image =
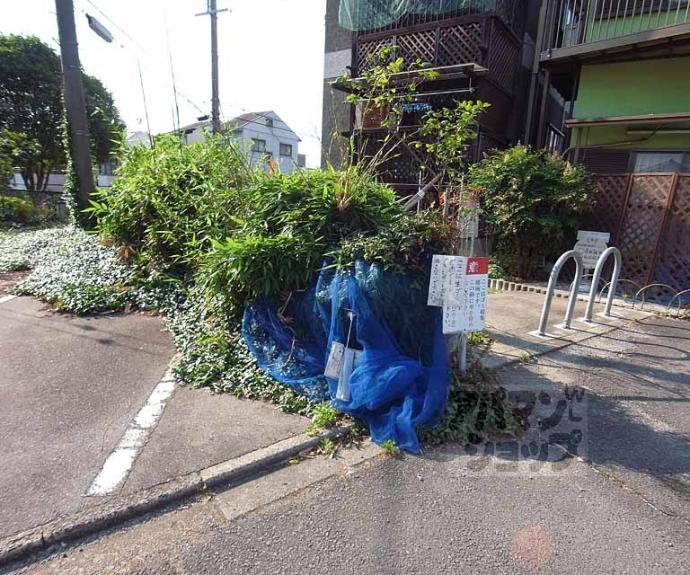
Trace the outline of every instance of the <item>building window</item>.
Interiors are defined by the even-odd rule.
[[[266,141],[262,139],[258,139],[254,138],[251,140],[253,141],[252,150],[254,152],[265,153],[266,151]]]
[[[99,166],[99,175],[106,176],[114,176],[116,167],[116,161],[111,159],[107,161]]]
[[[274,123],[272,118],[266,118],[265,125],[268,127],[273,127],[274,125]]]
[[[292,146],[291,144],[287,144],[281,143],[280,146],[280,156],[291,157],[293,152]]]
[[[636,153],[634,172],[639,173],[653,173],[676,172],[690,172],[690,152],[640,152]]]

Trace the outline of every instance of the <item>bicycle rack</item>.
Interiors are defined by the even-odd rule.
[[[635,281],[624,278],[618,278],[618,284],[624,283],[631,284],[637,289],[641,289],[641,286]],[[609,286],[611,282],[605,282],[604,287],[600,291],[597,297],[597,302],[600,302],[602,298],[604,292]]]
[[[594,273],[588,301],[584,317],[584,321],[591,322],[592,320],[593,310],[595,301],[597,288],[604,266],[611,255],[614,255],[614,266],[604,312],[604,317],[610,317],[611,309],[622,266],[622,256],[620,250],[615,247],[609,247],[602,253],[597,262]]]
[[[678,298],[678,313],[680,313],[681,306],[682,304],[682,300],[680,296],[682,296],[686,294],[690,294],[690,289],[685,289],[675,294],[671,300],[670,301],[667,307],[667,314],[670,310],[672,305],[676,298]]]
[[[565,263],[572,258],[576,264],[576,274],[570,290],[569,299],[563,326],[564,329],[570,329],[572,318],[577,300],[577,296],[583,272],[583,262],[581,254],[575,250],[571,250],[561,255],[555,264],[551,272],[544,304],[537,333],[541,337],[547,337],[546,329],[557,280],[561,270]]]
[[[642,293],[643,295],[640,307],[640,310],[643,310],[646,299],[644,293],[648,289],[654,287],[662,287],[667,289],[674,294],[673,299],[680,293],[671,286],[667,284],[661,283],[653,283],[645,286],[638,291],[634,296],[632,304],[632,308],[635,309],[635,305],[637,301],[638,296]]]

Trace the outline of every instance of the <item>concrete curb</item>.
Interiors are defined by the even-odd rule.
[[[240,484],[260,474],[265,473],[303,452],[315,449],[323,439],[339,437],[347,432],[347,428],[338,427],[314,437],[304,434],[297,435],[263,448],[155,486],[133,495],[122,497],[115,496],[113,500],[64,518],[59,518],[40,526],[0,539],[0,567],[24,559],[37,552],[46,550],[55,545],[73,542],[114,526],[201,494],[211,487],[229,483]]]

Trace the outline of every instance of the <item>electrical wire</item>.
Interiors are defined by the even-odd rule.
[[[121,27],[101,9],[92,2],[92,0],[85,0],[109,22],[126,37],[136,50],[143,56],[151,56],[136,40]],[[205,114],[206,112],[188,96],[173,86],[177,95],[194,108],[201,114]],[[86,16],[87,13],[82,6],[77,8]],[[120,48],[127,50],[127,47],[118,41]],[[163,76],[159,76],[162,78],[168,83],[168,79]]]
[[[166,24],[166,36],[168,47],[168,54],[171,71],[172,86],[174,94],[176,112],[177,116],[177,131],[181,130],[185,127],[180,126],[179,115],[179,106],[177,100],[178,95],[187,103],[193,107],[202,115],[206,115],[206,112],[186,95],[177,89],[176,85],[171,53],[168,30]],[[90,5],[105,19],[115,28],[119,31],[144,55],[150,55],[137,41],[91,0],[84,0]],[[273,129],[294,134],[301,138],[309,139],[314,138],[318,139],[318,135],[307,134],[287,128],[274,127]],[[254,112],[241,108],[243,113],[250,113],[269,120],[273,120],[273,118],[259,112]],[[267,124],[255,120],[241,119],[242,122],[264,126]],[[139,69],[140,79],[143,91],[143,80],[140,59],[137,60]],[[148,114],[145,103],[145,112],[148,125]],[[80,7],[82,13],[87,14],[86,10]],[[121,48],[126,49],[124,45],[120,44]],[[238,119],[233,117],[231,120]]]

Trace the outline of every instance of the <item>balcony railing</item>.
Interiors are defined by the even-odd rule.
[[[542,50],[548,53],[555,50],[591,46],[593,50],[603,43],[623,45],[628,41],[632,44],[638,41],[640,35],[650,31],[663,31],[664,35],[673,36],[675,32],[687,32],[683,24],[690,24],[690,0],[551,0],[548,5],[544,41]]]

